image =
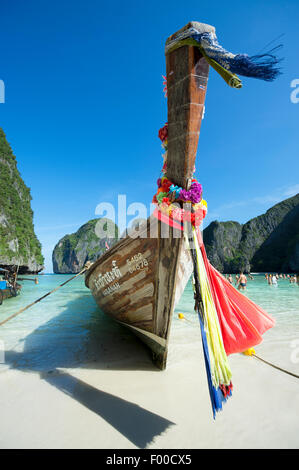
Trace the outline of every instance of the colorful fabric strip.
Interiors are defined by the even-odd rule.
[[[193,26],[179,34],[174,40],[167,42],[165,52],[167,54],[178,48],[186,45],[199,47],[202,53],[211,66],[215,69],[230,86],[234,88],[242,88],[242,83],[237,75],[245,76],[269,81],[273,81],[281,73],[277,65],[282,61],[272,53],[281,47],[281,45],[274,48],[267,53],[251,56],[244,54],[234,54],[226,50],[219,44],[215,33],[211,32],[207,32],[199,33]]]
[[[232,374],[224,347],[218,318],[205,267],[197,237],[196,229],[193,226],[193,240],[195,248],[197,265],[203,309],[203,312],[199,312],[199,318],[201,330],[204,355],[209,389],[214,419],[216,412],[222,410],[222,403],[226,401],[231,394],[232,387],[231,380]]]

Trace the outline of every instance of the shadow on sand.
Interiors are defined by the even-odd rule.
[[[41,378],[43,378],[49,383],[107,421],[112,426],[119,432],[139,448],[144,448],[158,435],[164,432],[169,426],[174,425],[174,423],[133,403],[118,397],[112,394],[104,392],[65,372],[54,371],[45,378],[45,374],[41,374]]]
[[[64,311],[39,327],[23,339],[23,352],[7,351],[5,356],[6,364],[13,368],[29,372],[38,372],[41,378],[104,419],[112,426],[138,447],[143,448],[174,423],[133,403],[111,394],[104,392],[73,376],[67,371],[59,369],[85,368],[95,370],[117,370],[144,370],[161,372],[156,369],[152,363],[149,350],[131,332],[102,313],[96,306],[91,296],[87,294],[60,306]]]

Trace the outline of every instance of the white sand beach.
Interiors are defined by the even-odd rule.
[[[118,450],[140,450],[239,449],[299,449],[299,248],[298,113],[299,107],[298,30],[299,2],[167,2],[33,1],[1,2],[0,128],[0,449],[108,449],[111,455]],[[215,403],[233,390],[222,410],[214,418],[208,384]],[[236,354],[227,358],[229,351],[243,351],[252,345],[257,355]],[[169,344],[167,367],[162,372],[152,362],[164,367]],[[133,332],[152,345],[152,353]],[[229,278],[224,285],[220,272]],[[261,307],[255,309],[249,299]]]
[[[101,358],[75,368],[65,368],[61,367],[43,372],[16,370],[3,364],[0,375],[1,396],[0,401],[0,448],[89,448],[120,449],[148,448],[152,449],[217,448],[299,448],[299,380],[274,369],[253,358],[238,354],[230,357],[234,388],[233,395],[214,421],[212,417],[202,353],[199,328],[183,321],[175,323],[172,329],[171,347],[168,366],[164,372],[157,371],[152,364],[146,348],[126,330],[124,334],[116,335],[114,323],[108,323],[101,340]],[[259,351],[264,351],[261,345]]]

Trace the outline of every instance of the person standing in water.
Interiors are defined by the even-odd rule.
[[[233,284],[233,279],[231,273],[228,278],[228,281],[231,283],[229,284]]]
[[[246,288],[247,283],[247,279],[244,273],[242,272],[241,271],[238,281],[238,290],[245,290]]]

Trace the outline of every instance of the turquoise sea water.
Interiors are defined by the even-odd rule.
[[[5,361],[0,367],[14,367],[30,371],[52,370],[58,367],[75,367],[114,355],[116,361],[118,352],[112,348],[115,340],[126,342],[126,354],[130,354],[130,349],[132,345],[132,353],[136,354],[136,338],[132,333],[109,318],[98,309],[89,291],[85,286],[83,277],[79,277],[31,308],[0,327],[0,347],[5,350]],[[248,281],[248,287],[245,294],[269,313],[276,319],[276,326],[265,334],[263,343],[256,348],[257,352],[266,359],[295,372],[299,373],[299,287],[286,280],[280,280],[277,287],[269,286],[262,275],[254,275],[254,281]],[[4,319],[32,301],[40,297],[70,277],[69,275],[39,275],[39,285],[24,280],[21,294],[16,298],[8,299],[0,307],[0,320]],[[174,314],[172,328],[181,330],[180,342],[193,328],[198,329],[198,321],[193,309],[193,293],[190,281]],[[189,322],[186,330],[186,322],[178,319],[178,312],[183,312]],[[190,347],[190,341],[186,337],[186,347]]]

